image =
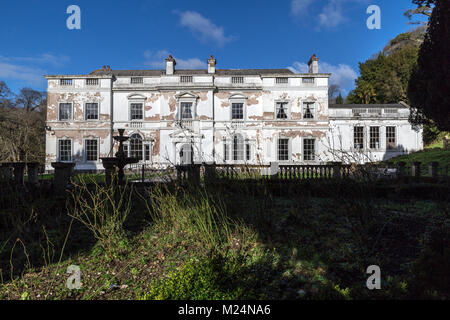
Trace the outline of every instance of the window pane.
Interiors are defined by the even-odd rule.
[[[150,145],[145,145],[145,161],[150,161]]]
[[[72,118],[72,104],[70,103],[60,103],[59,106],[59,119],[60,121],[71,120]]]
[[[71,140],[59,140],[58,144],[59,154],[59,161],[64,162],[68,162],[72,161],[72,155]]]
[[[278,160],[282,161],[286,161],[289,160],[289,140],[287,139],[279,139],[278,142]]]
[[[224,143],[224,160],[227,161],[229,160],[229,146],[226,142],[225,140]]]
[[[373,149],[379,149],[380,145],[379,144],[379,127],[370,127],[370,148]]]
[[[251,160],[251,148],[250,144],[247,143],[246,146],[246,160],[249,161]]]
[[[130,144],[130,157],[140,159],[138,160],[143,160],[143,145],[141,136],[137,134],[135,134],[131,136],[129,146]]]
[[[86,161],[97,161],[98,159],[98,141],[93,139],[94,140],[85,140],[85,147],[86,157]]]
[[[86,120],[98,120],[98,103],[86,103],[85,108],[85,116]]]
[[[362,127],[354,127],[354,148],[357,149],[363,149],[364,147],[364,128]]]
[[[304,153],[304,160],[306,161],[310,161],[315,160],[315,139],[304,139],[303,149]]]
[[[386,148],[388,149],[392,149],[396,148],[396,127],[386,127]]]
[[[303,118],[306,119],[314,119],[314,108],[315,104],[313,103],[304,103],[304,109]]]
[[[243,119],[243,103],[232,103],[232,119]]]
[[[192,103],[188,103],[185,102],[181,103],[181,119],[192,119]]]
[[[141,103],[135,103],[131,104],[131,112],[130,117],[131,115],[131,120],[142,120],[143,118],[143,104]]]
[[[287,108],[288,104],[286,103],[277,103],[276,106],[276,118],[279,119],[287,119]]]
[[[243,161],[244,159],[244,142],[242,136],[243,135],[238,134],[234,136],[233,141],[233,159],[236,161]]]

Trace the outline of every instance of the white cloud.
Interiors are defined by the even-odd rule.
[[[35,56],[21,57],[12,57],[0,56],[0,79],[11,80],[16,80],[27,86],[37,86],[41,87],[45,84],[45,80],[44,76],[47,72],[47,67],[59,67],[70,61],[69,57],[61,55],[55,55],[47,53]]]
[[[166,50],[160,50],[154,53],[147,49],[144,53],[145,60],[144,65],[159,69],[165,69],[165,59],[169,56],[169,52]],[[177,65],[175,66],[179,69],[207,69],[207,63],[200,59],[196,58],[183,59],[175,57]]]
[[[300,17],[300,16],[304,17],[307,12],[309,16],[312,16],[318,19],[314,20],[317,21],[316,29],[320,29],[321,27],[328,28],[333,28],[338,26],[342,24],[348,20],[346,16],[346,10],[349,4],[354,3],[359,3],[363,4],[369,2],[369,0],[332,0],[320,1],[320,7],[312,8],[313,2],[312,0],[291,0],[291,13],[295,16]],[[317,0],[315,3],[319,3]],[[310,12],[314,10],[314,13]]]
[[[308,8],[313,1],[314,0],[292,0],[291,5],[291,13],[296,16],[300,16],[306,14]]]
[[[225,35],[224,28],[217,26],[210,20],[201,15],[200,13],[193,11],[178,12],[174,12],[180,15],[180,25],[186,27],[198,38],[203,42],[214,41],[217,45],[222,46],[231,41],[234,40],[234,37]]]
[[[355,81],[358,76],[357,74],[349,65],[343,64],[334,65],[326,62],[319,62],[319,72],[324,73],[330,73],[332,74],[329,80],[329,84],[335,84],[339,85],[342,90],[344,95],[348,94],[349,91],[354,88]],[[306,63],[294,62],[291,67],[288,68],[295,73],[308,73],[308,67]]]

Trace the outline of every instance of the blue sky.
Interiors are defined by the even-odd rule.
[[[181,69],[206,68],[206,60],[212,53],[217,58],[218,68],[290,68],[301,72],[313,52],[320,58],[320,72],[333,72],[332,82],[341,85],[344,95],[353,88],[359,61],[364,61],[383,48],[390,39],[412,27],[403,15],[404,11],[414,7],[411,0],[290,0],[265,1],[249,0],[208,1],[198,0],[187,1],[139,0],[116,1],[106,0],[33,0],[23,1],[18,0],[2,3],[0,14],[0,78],[15,92],[26,86],[41,90],[47,88],[43,74],[85,74],[109,64],[112,69],[158,69],[163,67],[164,59],[170,52],[177,60],[177,67]],[[366,27],[367,7],[374,4],[381,8],[381,30],[370,30]],[[73,4],[81,8],[81,30],[69,30],[66,26],[67,15],[66,8]]]

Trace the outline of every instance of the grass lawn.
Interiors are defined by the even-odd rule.
[[[449,185],[443,182],[428,184],[418,182],[411,185],[387,181],[368,185],[347,181],[315,181],[277,184],[266,181],[229,181],[204,188],[195,188],[174,183],[167,186],[115,189],[83,184],[82,179],[70,197],[41,196],[24,200],[18,196],[16,205],[9,196],[0,211],[0,299],[398,299],[415,298],[450,299],[449,255],[450,243]],[[371,265],[380,265],[382,272],[382,290],[369,291],[366,287],[366,268]],[[68,265],[78,265],[81,270],[81,290],[71,290],[66,287]],[[433,200],[426,195],[425,190],[434,196]]]
[[[427,149],[409,154],[396,157],[389,160],[389,162],[393,162],[395,164],[398,162],[402,161],[406,162],[408,168],[414,162],[421,162],[421,169],[423,175],[428,175],[428,164],[431,162],[439,162],[439,174],[441,175],[450,174],[450,150],[445,150],[441,148],[434,148],[432,149]]]

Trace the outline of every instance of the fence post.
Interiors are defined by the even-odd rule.
[[[142,183],[146,182],[145,181],[145,166],[143,163],[141,171],[142,173]]]
[[[3,179],[8,181],[13,179],[13,175],[12,169],[9,163],[3,163],[1,166],[2,171],[2,175]]]
[[[272,179],[276,179],[278,178],[279,170],[279,163],[277,162],[271,162],[270,165],[270,175]]]
[[[438,178],[438,169],[439,163],[437,162],[430,162],[429,165],[429,173],[430,177],[434,178],[434,179]]]
[[[418,178],[421,176],[421,170],[420,165],[421,167],[421,162],[413,162],[412,165],[412,176]]]
[[[340,179],[342,177],[341,172],[342,162],[334,162],[332,163],[333,167],[333,178],[338,179]]]
[[[23,185],[24,183],[24,177],[25,163],[20,162],[18,163],[13,163],[12,166],[14,169],[14,179],[15,183],[19,185]]]
[[[71,175],[72,175],[73,169],[75,167],[75,163],[54,162],[50,164],[55,170],[54,181],[54,185],[56,189],[63,191],[66,187],[69,184]]]
[[[34,185],[40,184],[39,183],[38,175],[39,163],[35,162],[34,162],[32,163],[27,163],[28,179],[28,183]]]
[[[405,170],[406,168],[406,162],[402,161],[399,161],[397,164],[397,176],[400,177],[404,177],[406,172]]]

